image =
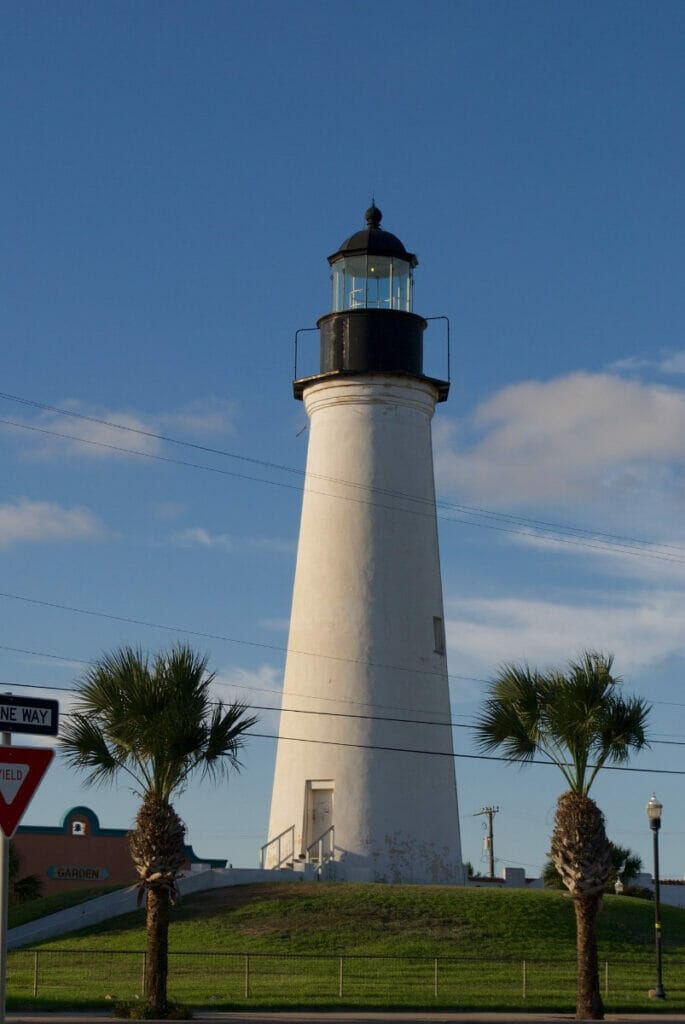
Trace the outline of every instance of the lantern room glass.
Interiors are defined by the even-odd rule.
[[[332,265],[332,312],[350,309],[388,309],[412,312],[412,269],[409,262],[396,257],[378,256],[364,253],[360,255],[342,257]]]

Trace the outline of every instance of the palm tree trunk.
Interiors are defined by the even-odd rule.
[[[145,981],[145,997],[148,1006],[156,1011],[157,1017],[163,1017],[167,1010],[168,941],[169,919],[169,893],[167,889],[152,887],[147,889],[146,902],[147,962]]]
[[[596,919],[602,896],[596,894],[587,896],[575,896],[573,901],[575,910],[577,933],[577,993],[576,1016],[577,1020],[604,1020],[604,1008],[600,992],[596,924]]]

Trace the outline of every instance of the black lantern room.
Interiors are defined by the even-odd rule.
[[[316,321],[320,334],[320,374],[294,380],[294,396],[301,399],[305,385],[327,377],[385,373],[409,376],[431,381],[438,389],[438,401],[445,401],[450,383],[423,376],[423,334],[428,322],[412,311],[413,269],[419,264],[416,255],[408,252],[398,237],[380,227],[382,214],[373,201],[365,216],[367,227],[350,236],[328,260],[332,270],[332,311]]]

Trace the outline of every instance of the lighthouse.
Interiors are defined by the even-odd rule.
[[[436,516],[431,427],[436,404],[446,400],[450,383],[423,374],[423,336],[427,322],[412,310],[413,271],[418,261],[395,235],[381,228],[381,211],[372,203],[363,229],[351,235],[330,258],[333,310],[320,318],[320,372],[294,380],[294,398],[303,401],[309,421],[309,443],[268,837],[260,858],[267,869],[311,864],[320,877],[340,880],[415,883],[458,883],[463,880],[445,643],[444,618]]]

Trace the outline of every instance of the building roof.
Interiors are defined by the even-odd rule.
[[[381,228],[382,213],[373,201],[365,214],[367,227],[353,234],[343,242],[338,251],[328,258],[330,264],[346,256],[364,254],[400,258],[408,262],[413,267],[418,264],[417,256],[408,252],[399,238],[395,235]]]

